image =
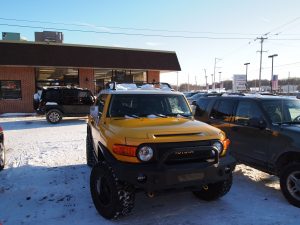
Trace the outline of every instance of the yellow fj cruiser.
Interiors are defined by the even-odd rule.
[[[232,183],[232,171],[235,165],[235,161],[228,151],[228,147],[230,142],[222,131],[207,124],[194,120],[188,102],[182,93],[172,91],[169,86],[163,85],[159,87],[149,84],[138,87],[134,84],[123,84],[109,83],[109,89],[103,91],[99,94],[95,103],[91,108],[87,126],[86,150],[87,164],[92,167],[90,179],[90,190],[95,207],[102,216],[108,219],[114,219],[129,213],[134,206],[135,193],[142,190],[152,197],[159,192],[174,190],[191,190],[197,198],[207,200],[214,200],[224,195],[230,190]]]

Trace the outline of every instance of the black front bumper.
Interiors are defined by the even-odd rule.
[[[156,191],[172,189],[194,189],[196,190],[200,188],[204,185],[214,183],[228,179],[235,167],[236,161],[231,155],[227,154],[227,156],[220,158],[217,162],[195,163],[197,162],[171,165],[163,165],[158,163],[144,164],[126,163],[116,160],[113,156],[106,152],[105,157],[107,161],[113,169],[116,175],[120,180],[128,182],[138,188],[148,191]]]

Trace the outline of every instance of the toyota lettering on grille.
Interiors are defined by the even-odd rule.
[[[180,155],[190,155],[194,154],[194,151],[190,150],[192,151],[179,151],[175,152],[175,155],[179,156]]]

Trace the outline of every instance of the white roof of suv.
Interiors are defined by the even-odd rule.
[[[109,85],[110,89],[106,89],[100,92],[102,94],[128,94],[170,94],[183,95],[183,93],[178,92],[174,92],[174,90],[170,88],[170,86],[166,84],[144,84],[140,86],[136,86],[138,85],[132,83],[128,84],[116,84],[110,83]]]

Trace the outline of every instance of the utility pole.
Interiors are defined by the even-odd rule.
[[[214,66],[213,80],[213,86],[215,86],[215,73],[217,60],[222,60],[220,59],[215,57]]]
[[[261,79],[262,63],[262,53],[266,51],[263,51],[263,43],[266,38],[267,40],[267,37],[258,37],[257,39],[256,37],[256,41],[258,38],[260,41],[261,47],[259,53],[260,51],[260,62],[259,77],[259,93],[261,90]]]
[[[273,74],[274,76],[273,71],[273,63],[274,57],[278,56],[278,54],[274,54],[267,57],[272,59],[271,77],[270,85],[271,89],[271,94],[273,92],[272,88]]]
[[[214,89],[214,74],[211,74],[212,80],[212,89]]]
[[[206,69],[204,69],[205,74],[205,78],[206,90],[208,90],[208,86],[207,79]]]

